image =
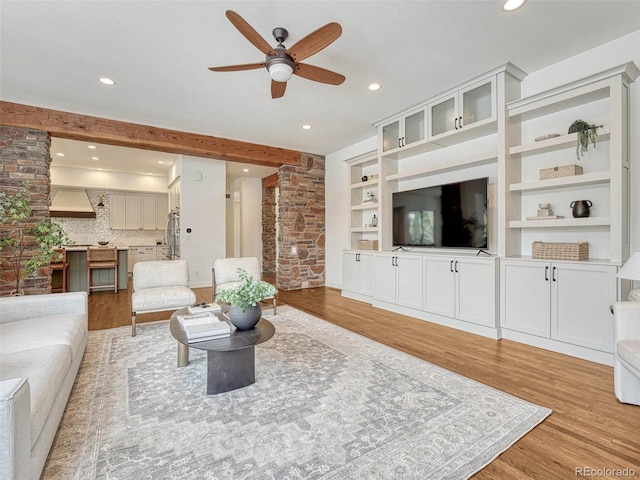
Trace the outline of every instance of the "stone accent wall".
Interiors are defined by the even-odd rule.
[[[325,190],[324,186],[325,170],[325,157],[309,154],[302,154],[300,166],[284,165],[280,167],[278,176],[279,192],[278,206],[279,212],[279,265],[277,277],[277,288],[283,290],[292,290],[322,286],[325,282]]]
[[[262,264],[263,274],[275,275],[276,271],[277,260],[276,255],[276,202],[275,193],[276,189],[273,187],[265,187],[263,184],[262,193],[262,254],[263,262]]]
[[[44,131],[4,126],[0,126],[0,187],[3,192],[10,193],[27,190],[30,194],[32,199],[32,216],[30,220],[34,226],[38,223],[47,220],[49,216],[50,192],[51,187],[49,174],[51,161],[50,152],[50,135]],[[51,268],[47,266],[41,268],[32,276],[23,281],[23,288],[26,294],[50,293]],[[0,252],[0,296],[7,295],[15,286],[15,276],[11,267],[4,262],[3,252]],[[37,248],[35,244],[28,249],[33,252]]]

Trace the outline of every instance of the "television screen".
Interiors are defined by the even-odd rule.
[[[395,246],[487,248],[488,244],[487,191],[488,177],[466,181],[394,193],[392,198],[393,212],[393,242]]]

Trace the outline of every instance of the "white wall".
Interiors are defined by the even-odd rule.
[[[371,138],[330,154],[326,156],[326,190],[331,193],[326,199],[326,285],[340,288],[342,283],[342,251],[349,248],[349,235],[348,228],[349,208],[348,171],[346,161],[377,149],[377,136],[373,129]],[[631,34],[548,67],[529,74],[522,84],[522,95],[526,96],[577,80],[633,60],[640,67],[640,30]],[[640,133],[640,78],[631,84],[631,251],[640,251]]]
[[[51,180],[51,184],[56,186],[79,187],[84,189],[91,188],[102,190],[117,190],[162,193],[167,193],[167,178],[163,176],[155,176],[116,172],[99,171],[68,167],[57,167],[52,165],[50,170]]]
[[[262,264],[262,180],[258,178],[242,177],[232,182],[230,186],[231,199],[229,200],[232,204],[231,209],[236,202],[234,199],[239,197],[239,219],[227,219],[227,236],[231,231],[234,234],[234,241],[239,240],[239,251],[234,253],[235,256],[240,256],[244,257],[248,256],[257,257]],[[237,220],[239,224],[233,223]]]
[[[181,180],[181,259],[187,260],[189,265],[190,287],[204,287],[212,285],[211,270],[216,259],[225,257],[225,223],[226,163],[222,161],[186,156],[182,156],[181,169],[179,173]],[[187,233],[187,229],[191,229],[191,233]]]

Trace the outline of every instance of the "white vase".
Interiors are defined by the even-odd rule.
[[[231,323],[239,330],[248,330],[254,328],[260,319],[262,314],[260,303],[254,306],[250,306],[245,312],[242,311],[242,307],[230,305],[228,316]]]

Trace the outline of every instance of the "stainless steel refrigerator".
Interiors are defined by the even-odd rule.
[[[180,259],[180,215],[179,210],[176,209],[168,214],[167,224],[165,232],[165,240],[169,248],[168,255],[168,259],[173,260]]]

